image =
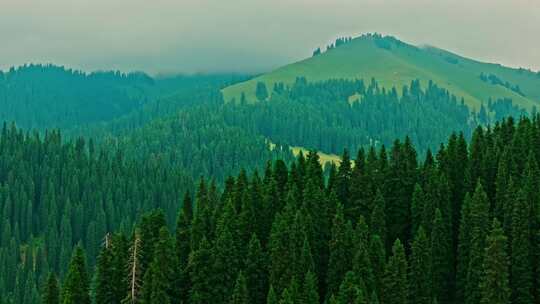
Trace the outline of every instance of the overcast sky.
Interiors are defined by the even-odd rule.
[[[354,36],[368,32],[389,34],[410,43],[434,45],[475,59],[540,70],[540,0],[534,0],[0,0],[0,69],[29,62],[61,64],[86,70],[107,69],[119,69],[123,71],[141,70],[153,73],[231,71],[261,72],[309,56],[315,47],[325,45],[337,36],[346,35]]]

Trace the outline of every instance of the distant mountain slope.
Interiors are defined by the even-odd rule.
[[[7,121],[14,122],[20,127],[27,129],[42,129],[61,128],[65,131],[73,128],[87,132],[89,125],[100,126],[121,120],[125,122],[129,120],[132,128],[135,120],[140,122],[141,112],[145,112],[145,117],[155,117],[173,114],[177,108],[190,103],[185,96],[193,97],[194,93],[216,87],[222,88],[239,81],[245,80],[247,76],[226,74],[190,75],[173,75],[153,78],[141,72],[124,74],[118,71],[106,71],[89,73],[54,65],[31,64],[11,69],[5,72],[0,71],[0,122]],[[193,99],[194,103],[200,99]]]
[[[395,38],[369,34],[350,40],[319,55],[283,67],[245,82],[233,85],[223,90],[225,100],[229,101],[235,97],[238,101],[243,91],[248,101],[255,100],[255,90],[257,82],[265,82],[270,92],[275,82],[293,83],[296,77],[302,76],[311,81],[318,81],[336,78],[357,79],[369,80],[374,77],[383,87],[390,88],[395,86],[399,92],[402,86],[408,84],[413,80],[418,79],[425,84],[430,80],[447,89],[456,96],[465,98],[465,103],[477,109],[482,102],[487,102],[489,98],[511,98],[516,105],[528,109],[540,103],[540,74],[522,69],[514,69],[495,64],[484,63],[465,58],[443,50],[432,47],[417,47],[400,41]]]

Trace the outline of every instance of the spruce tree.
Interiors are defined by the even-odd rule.
[[[114,303],[116,299],[114,292],[114,288],[111,288],[111,282],[114,282],[114,273],[113,256],[111,247],[110,245],[104,247],[101,251],[98,257],[97,262],[96,270],[95,289],[95,304],[107,304]],[[121,282],[116,282],[117,284],[121,284]]]
[[[384,272],[383,282],[383,288],[381,296],[382,298],[382,302],[386,304],[407,304],[409,301],[409,297],[408,290],[409,286],[407,277],[408,271],[408,266],[403,245],[398,238],[394,244],[392,250],[392,255],[389,259]]]
[[[62,289],[62,304],[91,304],[89,293],[89,281],[86,268],[85,256],[82,248],[79,244],[75,249],[69,267]]]
[[[191,286],[190,295],[190,303],[195,304],[204,304],[213,302],[212,292],[214,287],[211,279],[213,275],[212,260],[211,248],[210,244],[204,236],[201,241],[198,249],[194,251],[190,257],[188,268],[190,269]]]
[[[302,301],[300,304],[318,304],[320,303],[320,299],[318,291],[318,285],[316,275],[312,272],[311,271],[305,274],[302,292],[303,290]]]
[[[161,227],[159,234],[159,239],[155,245],[154,256],[149,268],[145,274],[142,289],[142,297],[145,303],[143,304],[167,304],[172,303],[173,285],[172,285],[174,277],[174,266],[177,265],[175,258],[173,244],[172,240],[166,227]]]
[[[481,299],[480,304],[506,304],[510,303],[510,299],[511,291],[509,285],[509,260],[507,254],[507,239],[498,220],[494,218],[491,231],[486,241],[485,254],[483,264],[483,273],[479,285],[481,292]]]
[[[338,303],[364,304],[366,303],[364,293],[365,295],[365,291],[359,286],[356,274],[350,270],[345,276],[343,281],[340,286],[339,291],[336,298]]]
[[[279,300],[272,285],[270,285],[268,294],[266,300],[266,304],[278,304],[279,302]]]
[[[462,206],[460,223],[459,228],[459,233],[457,253],[456,285],[456,298],[463,303],[465,296],[465,288],[467,280],[467,275],[469,263],[471,237],[470,224],[470,219],[471,197],[467,192],[464,202]]]
[[[533,303],[532,289],[533,287],[533,277],[531,261],[529,218],[528,208],[525,193],[520,191],[515,202],[514,207],[512,222],[511,255],[511,273],[512,303],[520,304]]]
[[[358,281],[362,280],[364,286],[367,291],[371,291],[376,290],[376,280],[373,269],[369,250],[367,242],[363,240],[359,242],[353,258],[352,267],[353,272],[357,275]]]
[[[251,301],[250,303],[260,304],[264,304],[268,293],[267,287],[268,283],[268,266],[267,257],[256,235],[253,234],[248,247],[245,265],[245,275],[247,283],[248,291]]]
[[[411,270],[410,275],[410,293],[412,303],[423,304],[431,304],[432,293],[431,260],[431,250],[428,238],[422,226],[420,226],[411,247],[412,253],[410,263]]]
[[[268,91],[265,83],[263,82],[257,82],[255,95],[259,101],[263,101],[267,99],[268,97]]]
[[[229,302],[229,304],[245,304],[254,303],[249,301],[250,298],[248,292],[246,280],[242,272],[239,272],[238,277],[236,281],[233,293]]]
[[[374,207],[371,216],[370,227],[372,235],[378,235],[386,248],[387,244],[387,238],[386,211],[386,206],[384,198],[381,192],[378,190],[375,198]]]
[[[451,297],[454,268],[452,261],[452,248],[451,243],[452,233],[447,222],[444,221],[441,211],[437,208],[435,211],[435,216],[433,220],[430,249],[431,255],[431,264],[430,269],[433,297],[442,302],[447,302]]]
[[[329,246],[329,250],[330,254],[327,278],[327,295],[331,295],[337,292],[342,281],[345,275],[351,268],[351,263],[352,255],[351,251],[352,245],[352,240],[351,238],[353,234],[350,222],[346,223],[344,216],[343,207],[342,205],[338,203],[336,214],[333,221],[332,236]]]
[[[383,281],[384,273],[386,265],[386,253],[385,248],[379,236],[377,235],[373,235],[370,240],[369,249],[370,258],[373,270],[375,285],[375,290],[377,295],[381,296],[383,291]]]
[[[60,304],[60,302],[58,282],[55,275],[52,273],[50,273],[47,280],[42,292],[42,304]],[[0,303],[2,303],[1,300]]]
[[[478,286],[482,271],[485,243],[485,238],[489,231],[489,213],[490,207],[488,198],[482,187],[481,183],[478,183],[470,204],[469,219],[468,228],[470,232],[469,240],[468,261],[468,265],[466,274],[465,295],[464,301],[468,304],[477,304],[480,300],[480,292]]]
[[[188,264],[189,256],[192,250],[191,245],[192,234],[191,233],[191,222],[193,217],[192,202],[189,192],[186,192],[183,202],[182,209],[178,215],[176,223],[175,240],[176,262],[177,260],[176,275],[177,295],[180,303],[187,303],[189,296],[190,283],[189,272],[187,268]]]

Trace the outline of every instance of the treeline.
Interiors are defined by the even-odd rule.
[[[141,214],[159,207],[170,216],[166,219],[172,223],[181,203],[180,198],[194,186],[190,175],[157,159],[150,159],[143,161],[128,160],[121,151],[107,151],[96,148],[92,141],[80,140],[64,143],[58,131],[46,132],[42,137],[36,133],[26,133],[16,127],[4,125],[1,130],[0,143],[0,303],[38,303],[40,286],[49,272],[54,272],[63,277],[65,266],[71,258],[73,245],[83,245],[89,255],[88,264],[93,266],[107,231],[131,231],[134,223]]]
[[[36,65],[32,64],[10,69],[5,72],[0,71],[0,121],[15,121],[20,128],[41,130],[59,128],[74,135],[95,135],[90,133],[102,133],[106,130],[115,131],[124,127],[124,123],[130,122],[132,128],[134,123],[144,123],[150,118],[173,114],[177,109],[200,101],[204,90],[217,90],[238,81],[245,80],[246,76],[230,74],[198,75],[173,75],[153,78],[143,73],[122,73],[118,71],[96,72],[88,73],[53,65]]]
[[[123,136],[112,138],[112,143],[106,142],[106,146],[116,145],[130,158],[143,160],[156,158],[174,167],[178,167],[196,179],[201,176],[212,176],[218,184],[223,184],[228,175],[235,175],[243,168],[255,169],[264,167],[260,160],[282,159],[288,163],[294,158],[288,146],[269,142],[266,137],[257,132],[242,127],[227,121],[223,114],[223,104],[210,104],[206,103],[179,110],[175,115],[160,119],[156,119],[140,128],[136,128]]]
[[[277,142],[317,149],[329,153],[340,153],[344,147],[352,151],[356,150],[360,147],[391,145],[395,138],[402,138],[408,135],[419,151],[425,151],[429,148],[434,149],[447,138],[451,130],[460,130],[468,139],[478,122],[477,117],[465,104],[447,91],[430,82],[426,88],[422,88],[419,81],[414,81],[408,86],[403,87],[400,93],[394,88],[390,90],[382,89],[374,79],[367,84],[360,80],[332,80],[321,82],[309,82],[304,78],[299,78],[290,86],[279,83],[274,86],[271,93],[264,94],[264,89],[260,89],[260,102],[247,104],[240,99],[240,103],[229,102],[223,111],[227,121],[263,135]]]
[[[540,172],[536,161],[540,155],[540,116],[532,120],[524,118],[517,122],[511,118],[491,128],[476,128],[469,145],[462,134],[453,134],[434,156],[430,151],[422,162],[417,161],[417,152],[407,137],[404,142],[395,141],[391,148],[359,150],[353,163],[345,150],[339,167],[334,165],[325,178],[316,153],[301,156],[289,167],[282,161],[267,164],[264,174],[242,172],[235,178],[228,179],[222,192],[217,192],[202,178],[195,197],[186,194],[173,231],[167,223],[166,214],[157,210],[145,216],[131,232],[107,235],[97,260],[96,270],[89,273],[82,248],[76,249],[65,277],[60,284],[52,274],[43,290],[44,303],[111,303],[344,303],[377,303],[392,304],[415,303],[537,303],[539,299],[539,276],[538,237],[540,233]]]
[[[20,127],[40,129],[58,127],[64,128],[89,123],[109,120],[134,109],[148,101],[145,91],[154,84],[154,80],[148,76],[142,73],[123,74],[119,72],[98,72],[89,74],[52,65],[28,65],[17,68],[12,68],[5,73],[0,71],[0,121],[16,121]]]

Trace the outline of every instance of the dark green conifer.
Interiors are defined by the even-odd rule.
[[[491,231],[486,241],[485,253],[483,264],[483,273],[480,282],[479,287],[481,291],[481,299],[480,304],[506,304],[510,303],[509,271],[508,264],[509,260],[507,254],[507,239],[498,220],[494,218]]]
[[[410,275],[410,293],[412,303],[423,304],[431,304],[432,292],[431,261],[431,250],[428,238],[422,226],[420,226],[417,232],[411,247],[412,253],[410,263],[411,270]]]
[[[511,255],[511,273],[510,273],[512,293],[511,302],[518,304],[534,303],[532,294],[533,282],[533,277],[531,261],[530,238],[530,231],[527,201],[525,193],[521,190],[517,195],[514,206],[512,222]]]
[[[246,280],[242,272],[239,272],[238,277],[236,281],[233,293],[231,298],[229,302],[229,304],[248,304],[253,303],[255,302],[250,302],[250,298],[248,292]]]
[[[253,234],[248,247],[245,265],[245,275],[247,283],[248,292],[252,303],[259,304],[264,304],[268,293],[268,264],[266,255],[256,235]]]
[[[345,275],[351,268],[352,252],[351,254],[352,246],[352,236],[353,234],[350,222],[346,222],[344,217],[343,206],[338,203],[336,214],[333,221],[332,236],[329,246],[329,250],[330,254],[327,278],[327,295],[336,294]]]
[[[385,269],[383,280],[383,288],[381,296],[383,304],[405,304],[409,303],[409,297],[408,290],[409,286],[407,276],[408,270],[408,266],[403,246],[399,239],[397,239],[392,249],[392,256],[390,257]]]
[[[86,268],[85,256],[82,248],[79,244],[75,249],[69,267],[62,289],[62,304],[91,304],[89,293],[89,281]]]
[[[42,304],[60,304],[60,298],[59,291],[58,282],[55,275],[52,273],[50,273],[47,280],[42,292]],[[4,303],[2,302],[0,301],[0,303]]]

